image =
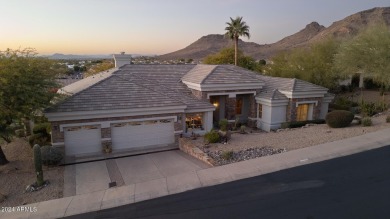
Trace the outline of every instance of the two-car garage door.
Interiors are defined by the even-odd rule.
[[[124,149],[133,149],[138,147],[167,145],[175,142],[174,133],[174,124],[173,120],[151,120],[147,121],[117,123],[111,125],[111,134],[112,148],[113,152]],[[83,155],[101,153],[102,149],[102,143],[101,128],[99,124],[94,126],[85,126],[64,128],[65,150],[67,156],[78,155]]]
[[[158,145],[164,145],[171,144],[175,142],[174,135],[174,124],[172,120],[149,120],[151,121],[134,122],[120,123],[112,125],[111,130],[111,135],[113,151],[123,149],[129,149],[139,147]]]

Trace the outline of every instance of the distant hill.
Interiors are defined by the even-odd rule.
[[[307,46],[311,43],[320,41],[328,37],[344,37],[355,36],[361,30],[367,26],[377,22],[383,19],[390,27],[390,7],[383,8],[375,8],[356,13],[332,24],[332,25],[327,28],[315,22],[310,23],[302,30],[275,43],[262,45],[252,42],[239,41],[239,48],[247,55],[249,55],[256,59],[267,59],[279,52],[294,48]],[[210,35],[204,36],[188,46],[180,50],[159,56],[158,59],[163,60],[169,60],[182,58],[189,59],[200,60],[207,56],[218,52],[223,48],[233,46],[233,42],[220,34],[212,34]]]
[[[54,54],[49,56],[45,56],[50,59],[67,60],[85,60],[102,59],[111,59],[113,58],[112,54],[106,55],[80,55],[66,54],[56,53]],[[145,56],[156,56],[154,55],[146,55],[136,54],[132,54],[131,53],[132,57]]]
[[[97,59],[111,59],[112,57],[112,55],[79,55],[67,54],[55,53],[55,54],[48,56],[46,56],[50,59],[70,60],[80,60]]]

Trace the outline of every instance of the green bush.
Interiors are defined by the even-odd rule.
[[[219,121],[219,126],[221,131],[227,131],[228,121],[227,119],[223,119]]]
[[[55,165],[59,164],[63,157],[63,156],[60,150],[51,146],[43,146],[41,147],[41,151],[42,163],[45,165]]]
[[[220,138],[220,136],[218,132],[214,130],[209,131],[211,132],[206,132],[206,134],[204,136],[205,141],[208,143],[215,143],[219,142]]]
[[[331,127],[334,128],[341,128],[349,126],[354,118],[354,114],[349,111],[341,110],[336,110],[327,114],[325,119],[327,124]]]
[[[282,129],[291,128],[298,128],[306,125],[307,124],[324,124],[325,122],[325,120],[323,119],[319,119],[315,120],[301,121],[286,122],[282,123],[281,126]]]
[[[371,126],[372,125],[372,121],[370,117],[364,117],[361,122],[362,126]]]
[[[222,151],[221,157],[225,160],[229,160],[233,158],[233,151],[224,151],[223,153]]]
[[[390,116],[389,114],[386,118],[386,122],[389,123],[390,123]]]

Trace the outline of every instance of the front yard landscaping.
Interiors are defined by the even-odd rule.
[[[63,197],[64,171],[64,167],[60,166],[56,167],[49,167],[43,166],[43,174],[44,180],[49,180],[49,185],[38,191],[30,192],[26,192],[26,187],[36,181],[33,159],[33,154],[32,149],[25,138],[15,138],[11,143],[7,144],[4,142],[1,143],[2,148],[8,159],[9,163],[0,167],[0,193],[5,195],[5,200],[0,201],[0,207],[11,207],[54,199]]]
[[[326,124],[310,124],[300,128],[288,129],[281,129],[274,132],[248,132],[247,134],[233,133],[231,139],[226,143],[217,143],[205,145],[203,138],[198,138],[193,141],[195,145],[213,159],[215,165],[222,165],[230,163],[283,152],[316,145],[339,140],[356,136],[386,128],[390,128],[390,123],[386,122],[387,115],[390,115],[389,111],[377,116],[372,117],[372,125],[366,127],[359,124],[352,124],[348,127],[344,128],[331,128]],[[229,151],[233,152],[231,159],[224,159],[222,155]]]

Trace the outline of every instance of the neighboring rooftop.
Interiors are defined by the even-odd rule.
[[[101,72],[92,76],[87,77],[77,81],[59,89],[57,93],[68,95],[72,95],[77,93],[97,83],[102,80],[107,78],[112,75],[112,73],[119,69],[115,68],[112,68],[103,72]]]

